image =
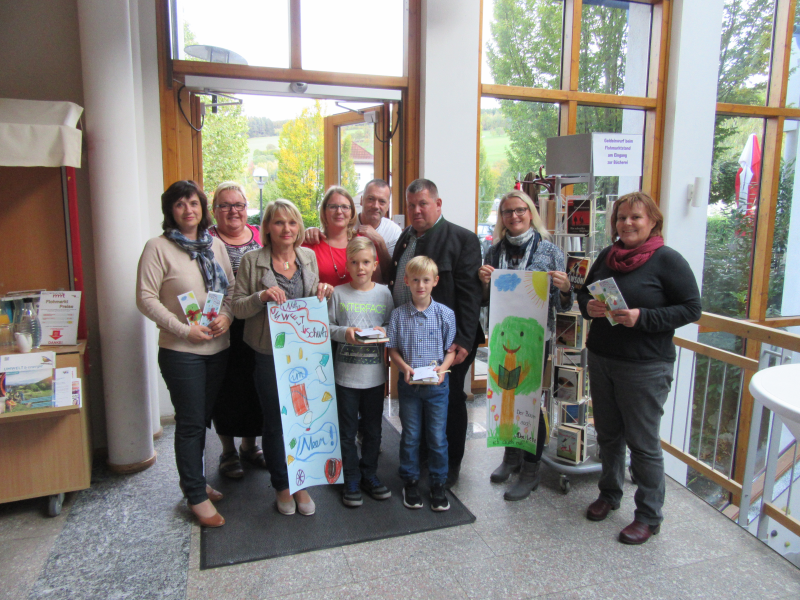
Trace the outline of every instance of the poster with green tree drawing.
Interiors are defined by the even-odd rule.
[[[534,453],[537,446],[538,421],[540,417],[542,378],[550,283],[548,273],[495,269],[492,274],[490,293],[487,407],[487,445],[515,447]]]

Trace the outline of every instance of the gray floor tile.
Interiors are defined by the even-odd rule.
[[[449,563],[462,563],[477,564],[494,554],[470,524],[405,536],[347,546],[342,549],[355,579],[361,581],[416,571]]]
[[[464,599],[468,597],[448,571],[442,567],[428,570],[391,576],[343,586],[313,590],[290,596],[282,596],[283,600],[351,600],[355,598],[366,598],[378,600],[447,600]]]
[[[676,584],[688,598],[757,598],[761,599],[800,598],[800,570],[796,568],[773,552],[772,556],[749,552],[747,553],[699,562],[677,570],[676,577]]]
[[[47,558],[56,536],[47,537],[42,536],[18,539],[3,543],[1,554],[2,558],[0,594],[0,600],[21,600],[27,598],[30,589],[38,577]]]
[[[12,540],[37,537],[52,537],[60,533],[72,506],[76,493],[68,493],[65,498],[61,514],[56,517],[50,517],[47,513],[47,498],[36,498],[15,502],[0,504],[0,543]]]
[[[245,598],[249,599],[260,598],[280,597],[305,591],[349,584],[353,582],[350,570],[341,549],[330,549],[298,555],[240,564],[222,568],[203,570],[193,569],[189,571],[186,600],[204,600],[211,598],[218,600]]]

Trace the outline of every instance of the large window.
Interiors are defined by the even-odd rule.
[[[657,87],[659,70],[663,65],[659,58],[665,31],[665,6],[660,2],[631,2],[616,0],[595,0],[578,3],[571,0],[484,0],[482,22],[481,104],[478,218],[479,223],[491,202],[509,190],[517,180],[545,165],[546,138],[555,136],[599,132],[645,134],[645,172],[643,177],[598,178],[595,189],[602,199],[640,188],[658,196],[659,150],[654,142],[658,134],[663,107]]]

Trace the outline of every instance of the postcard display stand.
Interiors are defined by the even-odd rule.
[[[26,252],[25,268],[11,269],[0,288],[0,297],[12,290],[37,289],[60,290],[83,290],[83,279],[78,220],[75,168],[80,167],[81,131],[74,129],[82,108],[70,103],[0,99],[0,140],[14,139],[14,143],[0,144],[0,182],[6,196],[15,199],[12,213],[0,226],[0,244],[5,256],[14,257]],[[39,350],[56,352],[56,368],[74,367],[84,382],[82,406],[34,409],[0,414],[0,504],[35,497],[49,496],[49,514],[55,517],[60,511],[65,492],[89,488],[92,456],[91,451],[88,398],[84,375],[84,355],[86,348],[86,321],[81,314],[77,346],[44,346]],[[0,354],[14,353],[13,347],[1,347]]]
[[[601,471],[602,466],[597,456],[596,438],[591,421],[588,383],[587,352],[585,345],[587,324],[577,310],[558,314],[556,338],[551,345],[551,383],[548,414],[551,427],[551,439],[543,454],[544,462],[560,473],[560,486],[563,493],[568,493],[570,486],[569,476]],[[603,241],[595,239],[597,214],[595,186],[595,178],[592,172],[592,134],[582,134],[547,139],[547,176],[555,178],[551,208],[555,210],[555,217],[547,220],[554,225],[553,237],[556,244],[577,264],[582,259],[588,259],[590,263],[576,266],[576,270],[582,268],[584,279]],[[586,184],[587,193],[579,196],[563,195],[563,188],[576,184]]]

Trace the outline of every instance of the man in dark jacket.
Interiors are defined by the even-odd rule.
[[[406,191],[407,208],[406,216],[411,224],[402,233],[396,244],[391,267],[386,276],[396,308],[412,299],[404,280],[405,266],[413,256],[425,255],[434,260],[439,270],[439,282],[431,294],[434,300],[445,305],[454,311],[456,318],[456,335],[452,348],[457,354],[450,373],[447,435],[449,450],[449,471],[447,487],[451,487],[458,478],[465,447],[468,418],[464,388],[466,375],[475,358],[477,346],[485,340],[479,317],[482,289],[477,273],[481,265],[480,243],[475,233],[449,222],[442,217],[442,200],[434,183],[425,179],[417,179],[409,185]]]

